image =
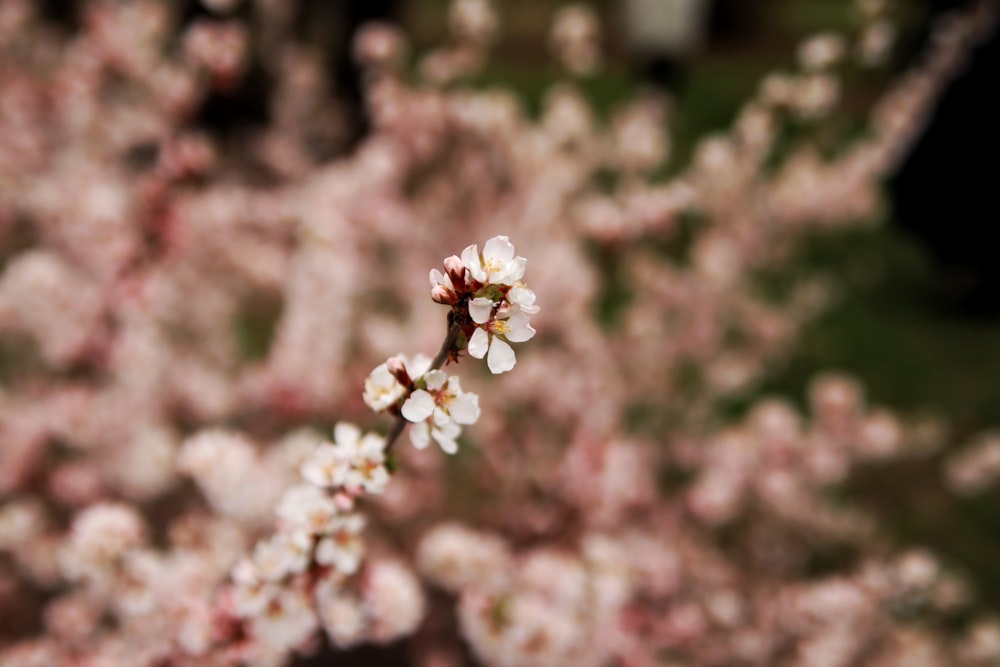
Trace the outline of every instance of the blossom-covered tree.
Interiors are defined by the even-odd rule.
[[[831,157],[818,150],[852,68],[885,60],[894,31],[887,2],[859,1],[857,35],[820,34],[801,45],[796,66],[767,76],[727,130],[701,140],[690,163],[663,177],[671,146],[664,100],[641,95],[601,118],[576,80],[600,65],[600,22],[586,6],[558,11],[551,42],[567,77],[549,89],[536,118],[512,92],[469,84],[500,29],[488,0],[455,0],[449,42],[411,60],[403,33],[380,23],[358,33],[353,49],[363,72],[370,134],[350,153],[334,158],[315,148],[318,136],[334,143],[343,127],[320,60],[293,36],[292,3],[204,1],[211,17],[189,22],[166,0],[82,1],[76,30],[51,26],[31,0],[0,0],[0,619],[0,665],[284,665],[312,655],[394,644],[416,665],[933,666],[984,667],[1000,660],[1000,624],[972,613],[970,585],[928,548],[896,549],[873,516],[841,493],[854,470],[932,452],[948,438],[942,424],[867,403],[859,381],[836,373],[815,379],[804,410],[754,390],[834,296],[837,284],[811,276],[789,281],[776,295],[761,287],[761,273],[786,264],[801,239],[816,230],[851,227],[880,217],[880,181],[901,159],[943,86],[996,14],[986,2],[939,26],[930,52],[915,70],[893,80],[870,110],[868,130]],[[267,122],[234,142],[198,124],[205,101],[232,90],[256,66],[271,78]],[[961,493],[974,493],[999,477],[995,439],[987,434],[947,464],[947,480]],[[751,402],[741,417],[720,410],[724,400]],[[611,318],[600,312],[614,286],[622,288]]]

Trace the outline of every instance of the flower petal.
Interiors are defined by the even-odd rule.
[[[535,335],[536,331],[530,324],[527,316],[523,313],[519,311],[513,314],[506,322],[508,329],[505,335],[506,339],[512,342],[523,342],[529,340]]]
[[[381,412],[394,403],[401,397],[405,390],[398,382],[389,371],[385,362],[376,367],[365,381],[363,396],[364,402],[376,412]]]
[[[462,251],[461,258],[462,261],[468,269],[472,278],[480,282],[486,282],[486,274],[478,250],[478,246],[474,244],[467,247]]]
[[[429,425],[425,422],[422,422],[411,425],[410,429],[410,439],[415,448],[422,450],[426,448],[430,441],[429,432]]]
[[[468,351],[471,356],[477,359],[482,359],[486,354],[489,347],[489,337],[485,329],[477,328],[471,337],[468,344]]]
[[[429,281],[432,288],[438,285],[442,285],[453,290],[454,286],[451,277],[437,269],[430,269]]]
[[[487,241],[484,246],[483,257],[487,262],[491,259],[508,262],[514,258],[515,249],[514,245],[510,243],[508,237],[500,235],[492,238]]]
[[[361,430],[355,425],[348,422],[339,422],[334,427],[334,439],[337,444],[342,447],[352,447],[357,443],[361,436]]]
[[[477,324],[483,324],[487,322],[492,314],[493,306],[493,301],[485,297],[478,297],[469,301],[469,313],[473,321]]]
[[[417,378],[424,375],[430,368],[432,362],[431,358],[421,354],[417,354],[412,357],[412,359],[408,358],[403,355],[397,355],[403,360],[407,371],[411,378]]]
[[[381,462],[384,460],[385,438],[374,433],[369,433],[362,438],[358,446],[358,452],[366,460],[377,462]]]
[[[471,393],[465,393],[458,396],[451,401],[448,407],[450,414],[455,423],[467,425],[475,423],[478,419],[480,415],[480,411],[478,395]]]
[[[516,285],[508,291],[507,298],[511,303],[516,305],[529,314],[534,314],[538,310],[533,311],[529,308],[535,308],[536,295],[532,290],[522,286]]]
[[[490,371],[495,374],[499,374],[510,370],[515,366],[516,360],[516,356],[512,348],[505,342],[498,337],[493,337],[489,350],[487,361]]]
[[[525,272],[526,266],[526,259],[523,257],[517,257],[505,264],[503,270],[498,272],[493,278],[492,282],[508,285],[512,285],[522,278]]]
[[[452,422],[451,416],[441,408],[435,408],[433,422],[439,427],[444,426]]]
[[[434,431],[438,431],[445,436],[451,439],[457,438],[461,433],[461,427],[449,419],[448,421],[439,425],[438,428],[432,430],[432,436]]]
[[[436,391],[440,390],[448,379],[447,374],[440,370],[435,369],[427,372],[423,377],[426,383],[427,388],[432,391]]]
[[[450,454],[455,454],[459,448],[454,437],[449,437],[449,435],[435,429],[432,433],[434,439],[445,453]]]
[[[427,391],[420,389],[416,389],[404,403],[401,410],[403,417],[411,422],[422,422],[432,415],[435,407],[435,403],[433,398]]]

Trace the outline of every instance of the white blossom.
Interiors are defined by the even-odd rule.
[[[403,386],[389,368],[389,361],[376,367],[365,381],[363,397],[365,403],[376,412],[381,412],[393,405],[406,394],[407,388]],[[410,377],[418,377],[427,371],[431,364],[431,359],[423,355],[419,354],[410,359],[399,353],[395,358],[401,361]]]
[[[473,279],[483,284],[498,285],[513,285],[523,277],[526,266],[526,258],[515,255],[515,248],[506,236],[497,236],[490,239],[485,243],[482,255],[478,252],[478,246],[474,244],[465,248],[461,254],[461,258]]]
[[[313,484],[320,487],[334,487],[343,486],[350,468],[351,460],[349,456],[350,452],[339,446],[329,443],[323,443],[316,450],[302,465],[300,471],[303,478]]]
[[[362,489],[369,494],[381,494],[390,480],[390,475],[386,466],[385,449],[385,440],[380,436],[370,433],[358,440],[356,444],[351,466],[344,481],[344,486],[348,489]]]
[[[500,305],[494,313],[495,303],[484,297],[478,297],[469,301],[469,313],[474,323],[478,325],[469,340],[468,347],[469,354],[474,358],[481,359],[487,357],[488,366],[495,375],[511,370],[516,362],[516,356],[508,342],[523,342],[532,338],[536,332],[529,322],[529,314],[519,305]],[[527,303],[528,309],[538,311],[534,305],[534,294],[523,287],[516,297]]]
[[[488,591],[501,590],[509,584],[512,567],[512,556],[510,548],[500,536],[491,533],[474,530],[458,523],[445,523],[434,527],[423,536],[418,547],[416,561],[421,572],[429,581],[453,593],[460,593],[463,589],[472,587]]]
[[[363,398],[366,405],[376,412],[383,411],[398,401],[405,394],[405,389],[388,370],[387,365],[383,363],[376,367],[365,380]]]
[[[363,543],[361,539],[361,532],[366,524],[364,519],[359,513],[335,517],[331,522],[328,534],[320,540],[316,548],[315,558],[317,563],[324,565],[330,565],[343,574],[348,575],[355,573],[358,569],[363,555]]]
[[[462,391],[459,378],[450,376],[439,370],[432,370],[424,375],[422,379],[427,389],[416,389],[402,406],[402,416],[414,424],[411,430],[411,440],[418,449],[424,449],[433,438],[446,453],[453,454],[458,451],[456,440],[461,431],[460,426],[472,424],[478,420],[480,413],[477,394]]]
[[[322,443],[302,465],[301,470],[303,478],[319,487],[341,487],[351,490],[363,490],[369,493],[377,494],[382,492],[389,479],[389,474],[385,466],[384,439],[376,434],[367,434],[363,436],[360,429],[352,424],[343,422],[336,425],[334,431],[334,443]]]
[[[266,541],[258,542],[255,548],[252,561],[257,573],[262,579],[270,581],[278,581],[288,575],[300,573],[306,569],[310,561],[312,545],[312,537],[310,533],[300,528],[292,531],[279,532]]]
[[[361,603],[356,597],[346,594],[320,597],[317,593],[317,608],[322,625],[331,641],[339,648],[349,648],[363,641],[366,622],[364,609]]]
[[[257,615],[253,618],[252,629],[253,635],[264,648],[274,649],[280,653],[286,652],[305,641],[317,628],[319,623],[308,596],[302,591],[292,588],[281,590],[268,606],[264,613]]]
[[[334,501],[323,491],[315,486],[304,484],[289,488],[282,497],[278,504],[277,513],[291,528],[299,527],[307,530],[314,534],[325,533],[331,525],[337,511]]]
[[[145,527],[142,518],[134,508],[123,504],[107,502],[90,506],[78,514],[74,520],[67,540],[60,555],[63,570],[69,578],[99,577],[103,572],[108,570],[128,552],[140,546],[145,540]]]
[[[258,568],[252,560],[245,558],[238,562],[231,570],[231,574],[234,584],[232,591],[232,601],[237,614],[244,617],[254,616],[261,613],[280,590],[278,586],[265,580],[262,576]]]
[[[524,284],[519,282],[512,287],[507,294],[506,298],[510,304],[518,306],[519,311],[527,315],[533,315],[539,313],[540,307],[535,304],[536,296],[534,292],[526,287]]]
[[[392,560],[378,560],[367,566],[363,589],[363,601],[369,616],[371,628],[369,634],[373,641],[384,643],[390,642],[413,633],[424,616],[427,606],[423,590],[418,579],[410,568],[399,562]]]

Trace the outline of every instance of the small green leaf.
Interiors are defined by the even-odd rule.
[[[475,292],[475,297],[485,297],[494,302],[498,302],[503,298],[504,294],[499,285],[487,285]]]

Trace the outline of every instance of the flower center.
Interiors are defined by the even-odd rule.
[[[491,258],[484,262],[484,269],[488,274],[493,273],[500,272],[503,268],[503,263],[497,259]]]

